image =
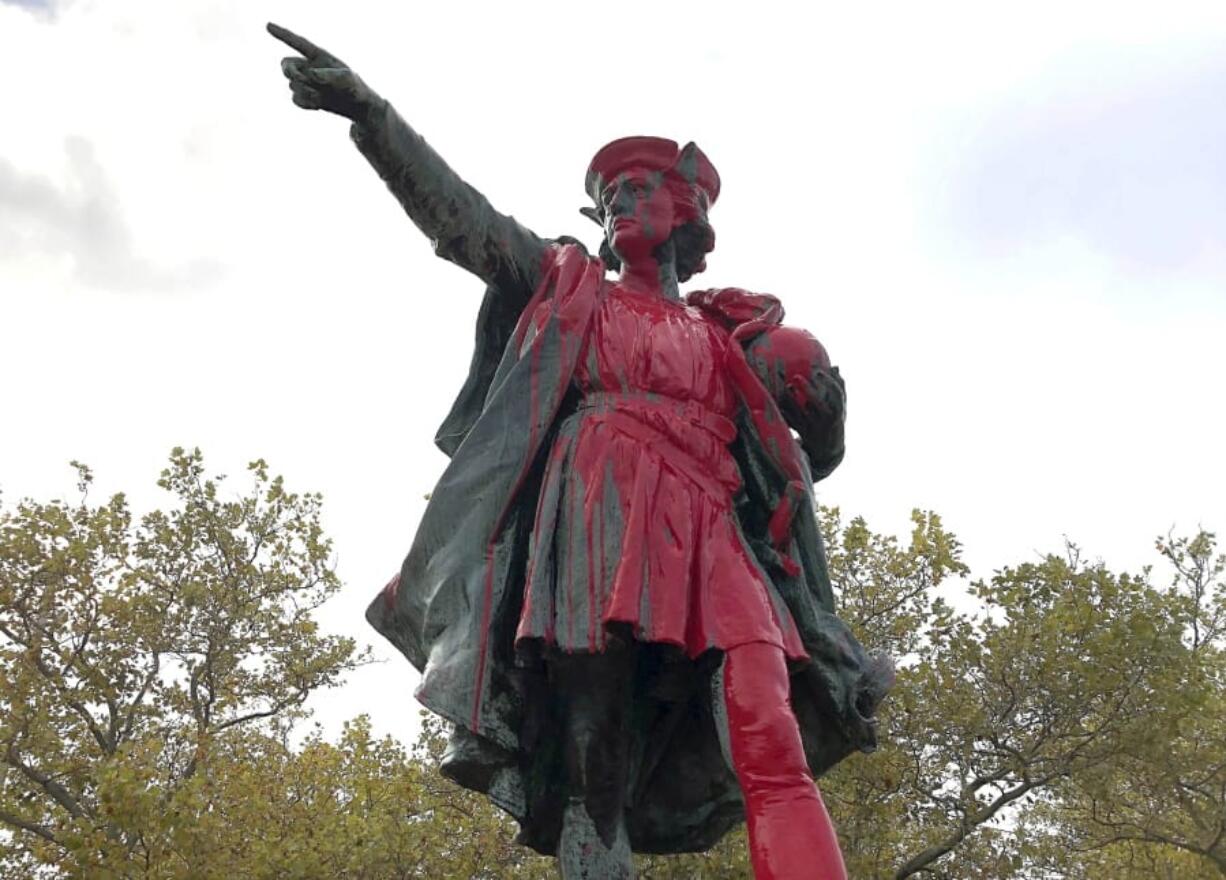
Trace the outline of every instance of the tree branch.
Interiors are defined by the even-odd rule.
[[[62,843],[57,839],[52,831],[46,827],[24,819],[16,815],[0,810],[0,822],[14,828],[31,833],[51,843],[63,847]]]
[[[29,779],[44,789],[55,801],[75,818],[92,818],[91,812],[84,807],[66,788],[49,776],[23,762],[11,744],[6,751],[6,763],[18,770]]]

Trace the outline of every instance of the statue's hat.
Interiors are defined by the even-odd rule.
[[[592,199],[599,205],[601,190],[619,175],[635,170],[660,171],[671,177],[678,178],[703,192],[707,207],[716,201],[720,188],[719,175],[707,156],[692,141],[681,148],[671,139],[646,136],[631,136],[612,141],[598,151],[591,161],[586,174],[585,187]]]

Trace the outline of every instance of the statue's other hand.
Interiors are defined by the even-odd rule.
[[[799,436],[801,446],[808,457],[816,480],[824,477],[842,457],[843,435],[842,427],[845,414],[845,395],[843,383],[837,367],[832,367],[829,372],[816,368],[810,376],[793,376],[788,380],[786,392],[779,401],[781,414]]]
[[[301,55],[282,58],[281,69],[289,83],[294,104],[307,109],[322,109],[356,121],[363,120],[378,103],[376,94],[341,60],[302,37],[269,21],[266,28],[270,34]]]

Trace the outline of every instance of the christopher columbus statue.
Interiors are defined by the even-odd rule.
[[[889,661],[869,657],[834,612],[834,601],[814,512],[813,483],[830,474],[843,457],[844,384],[822,345],[807,332],[785,326],[779,299],[735,287],[680,293],[680,285],[702,270],[716,239],[707,215],[720,194],[720,177],[702,149],[657,137],[622,137],[598,150],[586,170],[587,215],[605,234],[597,257],[572,237],[543,238],[495,209],[449,167],[391,106],[337,58],[280,26],[268,30],[298,53],[281,63],[296,105],[349,118],[353,140],[440,255],[479,277],[486,285],[470,372],[435,440],[449,458],[401,570],[372,602],[366,617],[423,674],[416,698],[455,727],[441,770],[461,785],[483,792],[520,822],[520,842],[560,860],[563,878],[631,878],[631,852],[670,853],[705,850],[745,820],[756,878],[845,878],[838,841],[814,779],[851,752],[875,747],[874,710],[893,679]]]

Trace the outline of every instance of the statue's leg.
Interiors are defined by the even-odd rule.
[[[835,830],[807,765],[797,723],[789,705],[789,682],[783,650],[765,643],[751,643],[727,650],[719,678],[725,710],[730,758],[745,799],[751,858],[756,880],[846,880],[847,876]]]
[[[632,645],[614,643],[603,653],[558,655],[549,664],[550,683],[565,705],[566,782],[568,797],[557,855],[563,880],[626,880],[635,876],[624,819],[631,735],[630,720],[635,653]]]

